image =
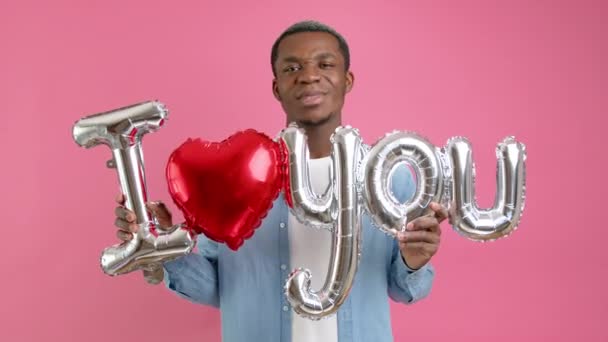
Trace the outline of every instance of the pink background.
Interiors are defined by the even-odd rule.
[[[608,341],[608,260],[603,249],[608,236],[604,221],[606,189],[605,117],[608,107],[607,7],[603,1],[463,1],[399,1],[351,2],[225,1],[221,2],[175,1],[158,4],[152,1],[62,1],[31,3],[4,0],[0,5],[0,73],[2,172],[3,195],[0,200],[4,228],[1,255],[0,341],[219,341],[219,311],[183,301],[162,287],[145,285],[140,273],[114,278],[104,275],[98,266],[100,250],[116,242],[113,221],[114,197],[118,191],[115,173],[103,167],[110,154],[106,146],[84,151],[71,140],[71,124],[82,116],[158,97],[169,106],[172,117],[161,131],[145,138],[147,174],[151,196],[169,202],[163,172],[169,153],[189,136],[219,140],[240,129],[255,128],[274,136],[284,123],[284,115],[271,93],[270,46],[281,31],[295,21],[312,17],[329,23],[345,35],[351,46],[356,83],[344,112],[345,122],[359,128],[369,143],[392,129],[419,131],[440,146],[453,135],[468,136],[474,145],[480,205],[489,205],[494,197],[495,144],[506,135],[514,135],[528,147],[528,202],[520,229],[507,239],[482,245],[458,237],[446,223],[441,250],[434,260],[438,274],[431,297],[411,307],[392,305],[394,335],[397,341],[574,341]]]

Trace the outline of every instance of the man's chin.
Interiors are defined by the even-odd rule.
[[[331,120],[332,116],[332,114],[326,114],[324,115],[312,115],[305,117],[302,118],[298,120],[298,124],[305,127],[310,127],[321,126],[325,124]]]

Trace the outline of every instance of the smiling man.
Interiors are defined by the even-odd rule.
[[[364,216],[361,258],[358,271],[349,296],[336,315],[319,321],[312,321],[293,314],[283,293],[283,286],[291,268],[302,267],[312,270],[312,289],[322,288],[330,260],[331,237],[330,232],[303,227],[291,214],[280,196],[254,236],[235,252],[202,236],[198,238],[198,252],[167,263],[158,272],[144,274],[151,284],[164,280],[168,288],[187,300],[220,308],[222,319],[222,339],[227,342],[246,341],[284,342],[293,341],[368,341],[373,342],[392,341],[389,298],[402,303],[411,304],[427,296],[431,288],[434,272],[429,262],[438,249],[441,231],[440,224],[447,216],[447,210],[436,203],[430,204],[435,215],[421,217],[408,224],[407,231],[392,239],[373,227],[369,217]],[[274,76],[272,90],[286,114],[287,123],[297,122],[307,133],[311,159],[309,163],[311,182],[315,192],[322,193],[329,186],[331,170],[331,151],[330,136],[342,121],[342,109],[346,95],[354,86],[354,76],[350,69],[349,47],[343,37],[330,27],[317,22],[305,21],[293,25],[279,36],[271,50],[271,65]],[[404,201],[411,197],[415,190],[412,177],[407,168],[403,166],[392,179],[392,191],[399,200]],[[135,215],[120,205],[116,210],[119,239],[129,240],[136,229]],[[163,227],[171,227],[171,215],[163,204],[148,204],[149,209],[155,213]],[[123,198],[121,194],[117,200],[122,204]]]

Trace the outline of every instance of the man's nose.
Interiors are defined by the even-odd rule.
[[[319,71],[317,67],[313,65],[305,65],[302,69],[298,78],[298,81],[302,83],[314,83],[319,81],[320,80],[320,76]]]

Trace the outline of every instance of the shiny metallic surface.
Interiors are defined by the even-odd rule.
[[[429,212],[428,207],[431,201],[440,202],[443,191],[444,174],[441,162],[436,152],[436,148],[429,141],[414,133],[397,131],[388,134],[371,147],[364,161],[363,196],[367,210],[378,228],[391,236],[396,236],[398,232],[403,230],[408,222]],[[416,191],[412,198],[405,203],[400,203],[395,197],[391,190],[391,184],[392,174],[400,163],[406,163],[410,165],[416,174]]]
[[[313,320],[317,320],[332,314],[336,312],[346,299],[351,289],[358,266],[360,256],[361,230],[360,207],[356,181],[356,168],[360,163],[361,138],[356,130],[349,127],[338,127],[331,139],[333,147],[332,158],[334,170],[341,170],[333,175],[333,180],[335,186],[333,199],[338,209],[337,222],[332,234],[332,249],[327,276],[323,287],[317,291],[311,290],[311,273],[307,270],[298,268],[290,275],[285,285],[285,295],[296,313]]]
[[[475,200],[475,183],[474,166],[471,146],[467,139],[460,137],[454,137],[448,141],[446,152],[450,160],[452,172],[450,215],[454,229],[462,235],[470,239],[480,241],[492,240],[506,236],[516,228],[523,213],[525,200],[525,163],[526,155],[525,146],[512,137],[508,137],[498,144],[496,149],[497,165],[497,186],[495,199],[493,207],[488,209],[480,209]]]
[[[116,168],[121,190],[125,197],[125,207],[135,212],[140,229],[133,235],[133,240],[107,248],[102,252],[101,265],[104,272],[110,275],[118,275],[140,269],[151,269],[157,267],[157,264],[189,253],[196,243],[188,230],[179,224],[168,230],[157,229],[155,218],[147,212],[145,204],[148,200],[145,179],[142,145],[142,137],[147,133],[157,131],[167,118],[168,112],[162,104],[155,100],[81,118],[73,127],[73,137],[77,144],[88,149],[101,144],[106,145],[112,150],[113,160],[109,167]]]
[[[280,132],[279,137],[287,153],[289,184],[286,196],[290,196],[292,205],[290,207],[292,214],[302,223],[312,227],[332,230],[337,216],[337,209],[333,200],[333,190],[334,186],[332,181],[324,194],[316,194],[311,186],[308,166],[309,152],[305,132],[294,124],[291,124]]]
[[[166,167],[166,179],[171,197],[183,214],[189,229],[197,233],[202,233],[212,240],[225,244],[235,252],[253,235],[272,206],[284,184],[284,160],[280,145],[262,133],[249,129],[234,134],[220,142],[211,142],[200,139],[188,139],[172,152]]]

